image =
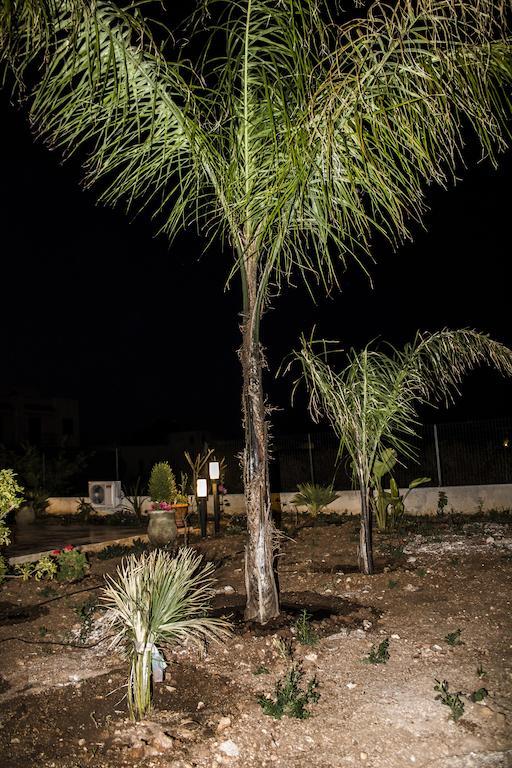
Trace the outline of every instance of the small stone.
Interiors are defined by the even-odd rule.
[[[418,560],[416,559],[418,558],[411,556],[407,558],[407,562],[410,563],[414,563]]]
[[[368,620],[364,619],[366,620],[363,620],[363,629],[367,631],[372,627],[372,622]]]
[[[225,587],[224,585],[224,593],[227,594],[233,594],[235,591],[234,587],[230,585],[226,585]]]
[[[420,589],[416,586],[410,583],[409,583],[404,587],[404,591],[413,592],[415,592],[419,590]]]
[[[366,761],[368,757],[368,754],[365,752],[361,752],[360,754],[360,758],[362,761]]]
[[[397,633],[395,633],[391,635],[391,639],[395,640],[399,640],[400,639],[400,635]]]
[[[170,693],[174,693],[177,690],[176,687],[168,685],[165,685],[165,689]]]
[[[86,742],[84,738],[80,738],[78,741],[78,745],[80,746],[84,746]]]
[[[231,725],[231,718],[228,716],[223,716],[219,721],[217,727],[217,732],[221,732],[230,727]]]
[[[205,703],[202,701],[200,701],[197,703],[196,710],[199,711],[205,708]]]
[[[486,540],[486,543],[489,544],[494,544],[495,542],[495,540],[493,536],[489,536]]]
[[[166,751],[172,748],[174,743],[173,739],[166,734],[162,731],[155,733],[151,740],[151,744],[154,748],[160,752]]]
[[[239,749],[235,742],[231,740],[226,740],[219,745],[219,750],[225,754],[231,757],[238,757],[240,753]]]
[[[348,682],[346,685],[347,688],[352,690],[353,689],[357,686],[356,685],[354,682]]]
[[[431,646],[431,649],[436,652],[440,652],[444,649],[442,647],[437,644],[435,644]]]
[[[20,743],[20,739],[16,737],[15,737],[10,740],[11,745],[12,744],[16,744]]]
[[[312,652],[311,652],[304,656],[306,661],[311,662],[316,662],[318,658],[318,656],[316,653]]]

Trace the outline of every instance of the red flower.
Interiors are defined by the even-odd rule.
[[[50,554],[53,555],[59,555],[61,554],[61,550],[55,549],[53,550],[52,550]]]
[[[67,544],[63,549],[64,552],[68,552],[73,551],[74,547],[73,545]]]

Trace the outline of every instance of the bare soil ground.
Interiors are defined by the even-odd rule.
[[[211,646],[204,655],[189,647],[164,648],[169,665],[164,683],[156,685],[152,719],[135,725],[126,718],[126,661],[99,641],[104,614],[92,605],[99,595],[104,573],[114,571],[120,560],[92,560],[91,574],[80,583],[63,586],[10,579],[0,589],[0,763],[7,768],[110,768],[116,766],[159,768],[214,768],[218,766],[305,768],[382,768],[492,768],[512,766],[512,654],[511,611],[512,523],[501,518],[498,522],[485,518],[472,522],[458,520],[409,523],[406,534],[375,537],[378,572],[369,578],[356,572],[357,521],[300,528],[283,542],[280,572],[284,611],[280,620],[265,628],[243,624],[243,535],[224,536],[193,544],[216,562],[219,592],[213,610],[233,616],[234,634],[225,646]],[[290,643],[295,661],[302,663],[305,683],[316,675],[320,700],[310,705],[311,718],[301,720],[285,717],[279,721],[263,713],[257,696],[274,696],[276,683],[293,663],[284,651]],[[435,680],[447,680],[450,693],[459,693],[465,711],[456,723],[434,692]],[[302,606],[308,610],[317,641],[313,646],[299,644],[295,625]],[[387,637],[390,659],[384,664],[363,663],[364,658]],[[468,696],[484,686],[489,696],[475,704]],[[459,630],[461,644],[448,645],[446,635]]]

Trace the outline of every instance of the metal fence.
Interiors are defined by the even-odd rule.
[[[415,477],[430,477],[432,486],[449,486],[512,483],[512,417],[491,420],[444,423],[425,425],[419,430],[419,438],[416,442],[417,462],[408,461],[406,466],[397,466],[394,474],[400,485],[407,486]],[[343,456],[338,462],[338,442],[332,432],[318,431],[304,434],[276,436],[272,444],[270,470],[272,489],[287,491],[295,490],[298,483],[313,482],[325,485],[332,483],[339,490],[353,488],[349,463]],[[215,446],[217,454],[226,456],[227,468],[226,484],[231,492],[242,492],[241,474],[238,457],[242,449],[241,441],[217,441]]]
[[[453,422],[426,425],[422,427],[416,445],[418,463],[409,460],[406,466],[396,466],[394,474],[400,486],[407,486],[415,477],[430,477],[432,486],[472,485],[512,483],[512,417],[481,421]],[[353,488],[349,464],[344,456],[338,462],[338,442],[331,431],[313,431],[309,433],[276,435],[271,442],[270,478],[272,490],[294,491],[299,483],[313,482],[325,485],[333,484],[338,491]],[[171,436],[170,445],[115,447],[99,447],[89,453],[87,465],[74,479],[72,492],[81,496],[86,495],[88,479],[120,479],[127,490],[140,476],[142,488],[146,488],[151,466],[155,461],[168,460],[179,478],[181,471],[190,471],[184,459],[182,446],[173,445]],[[230,493],[243,492],[240,456],[243,448],[243,439],[214,439],[210,434],[209,443],[215,450],[217,458],[224,457],[226,461],[225,485]]]

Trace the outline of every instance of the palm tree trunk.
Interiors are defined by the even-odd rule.
[[[374,570],[372,543],[372,512],[368,489],[366,484],[361,484],[360,492],[361,496],[361,513],[360,530],[359,553],[359,569],[364,574],[373,574]]]
[[[245,613],[245,620],[256,620],[263,624],[279,615],[279,597],[275,571],[274,538],[268,470],[268,427],[265,416],[265,405],[262,382],[263,355],[254,324],[260,321],[255,315],[254,294],[249,281],[249,287],[242,330],[243,340],[240,354],[243,374],[243,411],[245,434],[245,445],[243,457],[244,486],[247,514],[248,537],[245,552],[245,578],[247,599]]]

